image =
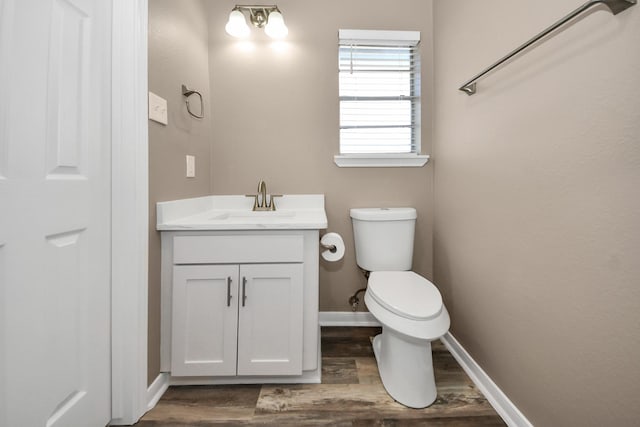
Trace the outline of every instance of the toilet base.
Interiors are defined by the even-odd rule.
[[[383,327],[383,332],[375,337],[373,341],[373,348],[382,382],[389,395],[399,403],[411,408],[424,408],[430,405],[436,400],[437,394],[433,368],[431,346],[430,341],[417,339],[409,337],[389,328]]]

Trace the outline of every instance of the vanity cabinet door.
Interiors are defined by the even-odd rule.
[[[303,264],[249,264],[240,266],[238,345],[238,375],[302,375],[303,339]]]
[[[239,265],[177,265],[173,267],[172,336],[171,372],[173,376],[236,376],[236,361],[238,314],[238,283]]]

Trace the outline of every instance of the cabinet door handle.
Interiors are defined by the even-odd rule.
[[[247,298],[246,293],[246,285],[247,281],[246,277],[243,277],[242,292],[242,304],[243,308],[245,306],[245,302]]]
[[[230,307],[231,303],[232,296],[231,293],[231,284],[232,280],[231,277],[228,277],[227,280],[227,306]]]

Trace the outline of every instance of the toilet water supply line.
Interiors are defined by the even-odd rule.
[[[359,304],[360,300],[358,296],[360,293],[364,292],[368,289],[366,287],[364,288],[358,289],[349,299],[349,304],[351,305],[353,313],[354,312],[356,312]],[[369,271],[362,269],[360,269],[363,274],[367,280],[368,280],[370,273]]]
[[[356,293],[349,298],[349,303],[352,307],[352,311],[356,313],[360,300],[358,296],[359,293],[366,291],[367,287],[360,289],[356,291]]]

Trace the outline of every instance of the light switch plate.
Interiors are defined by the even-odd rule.
[[[149,119],[165,125],[169,124],[168,123],[167,101],[161,97],[149,91],[149,104],[148,108],[149,112]]]
[[[194,178],[195,176],[195,156],[191,155],[186,155],[186,177],[189,178]]]

